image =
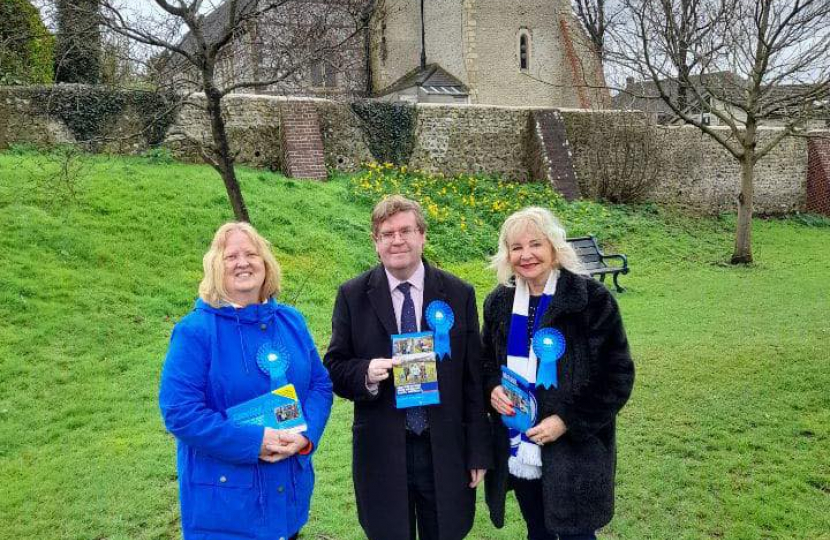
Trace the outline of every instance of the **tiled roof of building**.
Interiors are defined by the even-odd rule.
[[[232,4],[231,0],[227,0],[214,10],[205,16],[202,27],[206,42],[211,43],[216,41],[223,34],[230,17]],[[237,20],[241,18],[249,17],[256,12],[257,8],[258,0],[237,0],[236,5],[236,16]],[[181,44],[186,50],[194,48],[193,40],[190,32],[187,32],[182,39]]]
[[[805,95],[815,95],[816,98],[810,107],[814,117],[826,117],[830,92],[830,88],[804,84],[770,85],[763,89],[760,102],[768,112],[770,117],[779,117],[791,115],[796,109],[803,110],[804,99]],[[690,77],[694,90],[690,90],[688,95],[689,109],[693,110],[701,108],[694,91],[705,97],[709,96],[723,103],[740,105],[744,100],[743,93],[747,80],[731,72],[724,71]],[[628,79],[625,90],[613,97],[615,108],[626,110],[638,110],[673,117],[673,110],[660,98],[656,84],[652,81],[635,81]],[[674,100],[678,99],[680,85],[674,78],[661,81],[664,91]]]
[[[468,95],[468,88],[459,80],[437,64],[429,64],[423,69],[419,66],[402,77],[397,81],[378,94],[385,95],[416,86],[422,88],[425,92],[433,94],[464,95]]]

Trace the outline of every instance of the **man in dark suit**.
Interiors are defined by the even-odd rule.
[[[416,528],[420,540],[459,540],[468,534],[474,519],[475,489],[492,463],[490,436],[483,400],[479,328],[474,289],[460,279],[421,260],[426,237],[426,224],[419,203],[394,195],[380,202],[372,213],[372,234],[381,264],[344,284],[339,289],[333,313],[331,341],[324,362],[331,375],[335,393],[354,402],[353,447],[353,476],[359,520],[369,540],[414,540]],[[433,301],[443,301],[450,306],[455,319],[449,333],[451,354],[437,363],[440,404],[406,409],[397,409],[391,374],[393,368],[391,334],[429,330],[426,311]]]

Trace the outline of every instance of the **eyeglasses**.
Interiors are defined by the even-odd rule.
[[[384,244],[388,244],[392,243],[397,235],[399,235],[403,241],[410,241],[419,230],[418,228],[406,227],[396,231],[385,231],[377,234],[376,239],[377,240]]]

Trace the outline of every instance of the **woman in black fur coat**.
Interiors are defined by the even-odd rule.
[[[615,418],[631,394],[635,372],[617,303],[603,285],[583,275],[578,258],[566,241],[565,232],[549,211],[534,207],[512,214],[501,228],[498,253],[492,259],[500,284],[489,295],[484,304],[483,353],[486,396],[491,406],[490,413],[495,445],[496,469],[486,476],[486,499],[494,526],[503,527],[506,492],[514,491],[531,540],[590,540],[613,516],[616,455]]]

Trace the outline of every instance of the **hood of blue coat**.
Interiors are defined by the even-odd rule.
[[[245,307],[239,308],[230,305],[219,307],[212,306],[200,298],[196,300],[195,307],[195,311],[203,311],[244,324],[256,324],[271,321],[279,309],[277,302],[272,298],[261,304],[252,304]]]

